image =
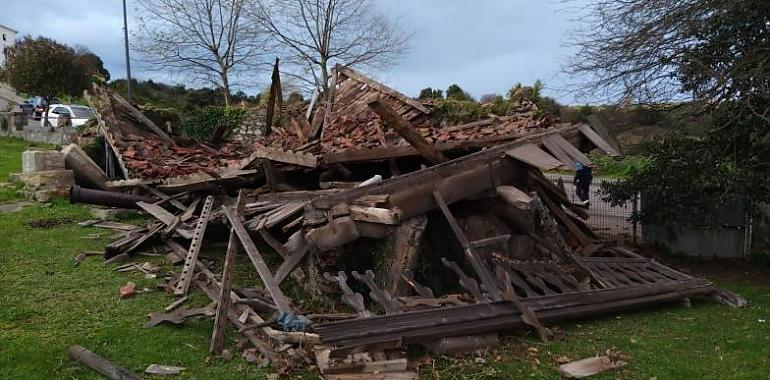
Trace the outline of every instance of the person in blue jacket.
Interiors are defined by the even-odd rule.
[[[575,185],[575,191],[577,196],[580,200],[583,205],[587,206],[590,204],[589,197],[589,193],[590,185],[593,179],[592,174],[592,169],[590,165],[584,165],[578,161],[576,164],[576,171],[575,176],[573,180],[573,184]]]

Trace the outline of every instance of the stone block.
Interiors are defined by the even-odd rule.
[[[21,180],[24,185],[24,191],[32,196],[35,200],[46,201],[53,195],[58,196],[67,197],[74,183],[74,173],[70,170],[56,170],[52,171],[43,171],[32,173],[22,173]]]
[[[27,150],[22,153],[23,174],[47,171],[57,171],[65,169],[65,157],[63,153],[55,150]]]

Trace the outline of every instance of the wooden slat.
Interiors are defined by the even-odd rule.
[[[228,313],[231,306],[231,292],[235,274],[236,255],[238,250],[238,239],[236,234],[231,228],[223,270],[219,298],[216,311],[209,352],[218,355],[222,355],[224,344],[224,336]],[[242,189],[238,195],[235,208],[237,215],[243,210],[245,199]]]
[[[407,104],[425,114],[429,114],[429,110],[417,101],[408,97],[393,89],[378,82],[372,80],[360,74],[351,68],[339,66],[338,69],[342,74],[350,78],[365,84],[374,89],[381,92],[396,98],[402,102]]]
[[[551,137],[563,150],[565,152],[569,155],[573,162],[579,162],[584,165],[591,165],[592,163],[588,157],[577,148],[569,142],[561,135],[555,135]]]
[[[519,160],[543,170],[551,170],[565,167],[563,163],[538,147],[533,144],[526,144],[506,151],[506,155]]]
[[[606,141],[595,131],[587,124],[580,124],[579,131],[595,145],[607,154],[613,157],[617,157],[621,155],[617,150]]]
[[[126,100],[119,95],[119,94],[115,92],[111,92],[110,95],[133,116],[137,118],[140,122],[152,130],[156,134],[165,142],[171,145],[175,145],[174,140],[169,136],[151,120],[145,116],[142,112],[137,109]]]
[[[253,148],[253,152],[246,158],[241,161],[238,167],[242,169],[247,167],[259,158],[270,159],[268,160],[306,167],[315,168],[319,162],[315,155],[308,153],[295,152],[271,147],[267,147],[260,144],[255,144]]]
[[[568,153],[564,151],[560,144],[556,141],[555,136],[550,136],[542,141],[542,145],[555,157],[564,164],[565,167],[571,170],[576,170],[575,160],[574,162]]]
[[[368,106],[383,119],[387,126],[393,129],[419,152],[426,159],[434,164],[444,163],[448,160],[434,145],[425,140],[422,136],[409,122],[399,115],[386,103],[378,98],[368,103]]]
[[[282,292],[265,262],[241,221],[235,214],[231,207],[225,207],[224,212],[231,226],[238,236],[247,254],[257,271],[265,287],[270,294],[278,309],[283,312],[291,312],[289,301]]]

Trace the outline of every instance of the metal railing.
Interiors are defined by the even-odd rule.
[[[590,185],[589,198],[590,204],[587,209],[589,217],[585,222],[599,237],[611,239],[623,238],[637,243],[641,237],[641,228],[639,224],[630,220],[632,213],[641,207],[640,197],[621,205],[614,206],[607,202],[603,201],[600,192],[601,182],[616,182],[620,179],[606,177],[595,177]],[[575,193],[575,188],[573,184],[573,176],[568,174],[552,173],[544,173],[547,178],[557,184],[561,180],[568,197],[573,203],[579,203],[580,201]]]

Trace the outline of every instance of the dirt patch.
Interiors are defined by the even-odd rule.
[[[42,219],[31,221],[26,223],[27,226],[34,228],[51,228],[59,225],[66,224],[74,223],[74,219],[70,218],[48,218],[46,219]]]

